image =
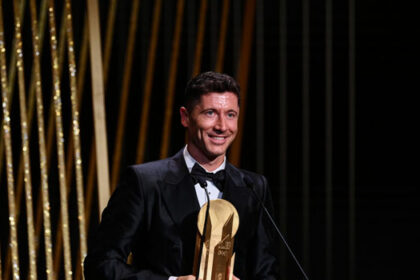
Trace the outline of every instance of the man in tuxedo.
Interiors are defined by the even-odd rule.
[[[186,88],[184,104],[180,109],[181,122],[188,132],[187,145],[171,158],[128,167],[123,181],[113,194],[102,216],[102,220],[90,246],[88,255],[85,260],[85,279],[196,279],[192,276],[197,225],[197,217],[201,206],[207,201],[207,197],[196,176],[197,170],[218,174],[219,179],[205,178],[210,199],[222,198],[231,202],[238,211],[240,221],[234,244],[235,259],[234,270],[235,279],[278,279],[278,241],[257,199],[250,188],[254,188],[257,194],[271,211],[271,197],[267,182],[263,176],[234,167],[226,160],[226,151],[237,135],[240,99],[239,86],[233,78],[225,74],[206,72],[197,76],[190,81]],[[131,264],[127,264],[127,258],[131,251],[133,257]]]

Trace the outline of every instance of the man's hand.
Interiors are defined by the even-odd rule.
[[[189,276],[183,276],[177,277],[177,280],[195,280],[196,278],[196,277],[192,275],[187,275]],[[234,280],[240,280],[240,279],[233,275],[232,278]],[[199,280],[201,280],[200,278]]]
[[[229,276],[231,273],[231,268],[229,265],[227,268],[227,276],[226,276],[229,280]],[[232,280],[241,280],[234,275],[233,274],[232,272]]]
[[[196,277],[192,275],[187,275],[189,276],[183,276],[177,277],[177,280],[195,280],[196,278]]]

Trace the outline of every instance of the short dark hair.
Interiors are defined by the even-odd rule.
[[[209,71],[200,74],[191,79],[188,83],[186,87],[184,99],[184,105],[189,113],[200,99],[202,95],[212,92],[222,93],[225,92],[232,92],[237,96],[238,100],[238,107],[240,102],[240,89],[239,85],[234,78],[226,74]]]

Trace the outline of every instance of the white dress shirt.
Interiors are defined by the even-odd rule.
[[[223,193],[217,188],[211,180],[207,180],[207,188],[210,199],[211,200],[217,199],[222,197]],[[195,187],[196,192],[198,200],[200,207],[202,207],[207,201],[207,197],[205,193],[205,189],[200,186],[198,182],[194,187]],[[187,149],[187,146],[185,146],[183,153],[184,158],[188,169],[190,173],[195,163],[199,164],[189,153]],[[226,165],[226,157],[225,157],[223,162],[218,168],[213,171],[210,172],[200,165],[205,171],[211,173],[215,173],[221,170],[224,170]]]

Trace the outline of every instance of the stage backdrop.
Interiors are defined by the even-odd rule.
[[[229,160],[236,166],[264,174],[268,178],[275,206],[276,221],[311,279],[402,279],[414,276],[414,267],[418,266],[419,232],[415,230],[419,220],[418,105],[413,99],[419,92],[418,52],[419,18],[414,9],[400,1],[230,0],[100,0],[75,1],[31,0],[0,1],[0,53],[2,110],[0,115],[2,126],[0,141],[0,279],[82,279],[82,259],[88,250],[88,242],[100,219],[100,214],[127,166],[170,156],[182,148],[185,142],[185,132],[179,122],[179,111],[186,83],[193,75],[210,70],[228,73],[239,81],[241,88],[240,132],[229,152]],[[281,250],[282,279],[304,279],[283,246]]]

